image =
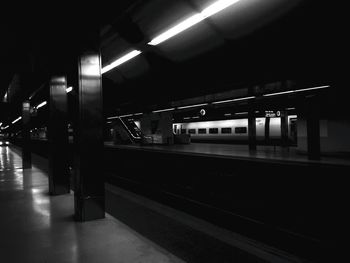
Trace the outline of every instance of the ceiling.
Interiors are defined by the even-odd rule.
[[[147,104],[160,105],[165,102],[213,93],[271,81],[291,79],[308,79],[320,81],[334,79],[335,57],[340,57],[343,50],[339,47],[334,48],[341,27],[337,20],[328,19],[333,7],[327,1],[305,0],[243,0],[234,6],[206,20],[171,39],[155,47],[147,45],[151,38],[214,1],[215,0],[179,0],[175,1],[155,0],[146,1],[134,0],[118,0],[111,6],[82,6],[78,8],[62,2],[56,5],[50,2],[45,6],[16,7],[6,16],[1,17],[1,24],[2,41],[0,42],[1,56],[0,99],[3,96],[15,74],[19,73],[23,81],[20,94],[17,99],[19,101],[38,88],[47,77],[54,72],[64,71],[70,74],[76,66],[76,56],[83,45],[89,41],[94,32],[101,31],[101,48],[103,64],[107,64],[131,49],[139,49],[144,52],[136,58],[107,73],[103,77],[105,97],[105,106],[108,112],[127,105],[134,107]]]

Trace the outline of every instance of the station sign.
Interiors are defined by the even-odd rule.
[[[265,117],[281,117],[282,115],[281,111],[265,111]]]

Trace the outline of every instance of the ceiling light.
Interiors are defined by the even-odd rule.
[[[69,87],[66,89],[66,93],[68,93],[72,91],[73,89],[73,87]]]
[[[154,113],[163,112],[175,110],[175,108],[166,108],[168,109],[164,109],[152,111]]]
[[[313,90],[328,88],[331,86],[327,85],[326,86],[322,86],[310,88],[301,89],[297,90],[293,90],[281,92],[266,94],[262,95],[265,96],[274,96],[278,95],[294,93],[299,92]]]
[[[138,50],[134,50],[119,58],[110,64],[102,68],[101,73],[102,71],[102,75],[103,74],[118,66],[135,57],[141,53],[143,53],[142,52]]]
[[[43,101],[43,102],[37,105],[36,108],[38,109],[46,105],[47,103],[47,101]]]
[[[196,107],[208,105],[208,103],[204,103],[202,104],[198,104],[186,106],[178,107],[178,109],[182,109]]]
[[[21,116],[19,117],[13,121],[12,120],[12,124],[13,124],[17,122],[23,118]]]
[[[176,35],[198,23],[207,18],[213,15],[234,4],[240,1],[241,0],[221,0],[217,1],[200,12],[188,18],[171,28],[152,39],[148,44],[151,45],[157,45]]]
[[[246,97],[233,99],[218,101],[212,102],[212,104],[218,104],[231,102],[238,101],[246,100],[255,98],[255,96],[249,96],[251,97]]]

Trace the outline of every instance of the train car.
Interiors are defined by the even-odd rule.
[[[192,141],[227,142],[246,143],[248,140],[248,118],[243,118],[239,119],[232,119],[208,121],[185,122],[181,123],[173,123],[173,130],[174,134],[190,134]],[[281,119],[278,117],[271,117],[267,122],[265,117],[256,118],[256,138],[259,143],[269,143],[274,144],[281,140]],[[296,125],[297,115],[290,115],[288,118],[288,137],[291,144],[296,144]]]

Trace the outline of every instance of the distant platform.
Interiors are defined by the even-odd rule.
[[[321,160],[309,160],[306,154],[299,153],[295,147],[266,146],[257,145],[257,151],[249,151],[248,146],[246,145],[223,144],[207,143],[173,144],[175,145],[116,145],[111,142],[105,142],[105,147],[112,147],[122,149],[129,149],[142,150],[172,153],[189,155],[210,156],[221,158],[228,158],[250,160],[269,162],[276,162],[280,163],[283,162],[305,164],[316,164],[335,165],[350,166],[350,158],[331,157],[327,156],[321,157]]]

